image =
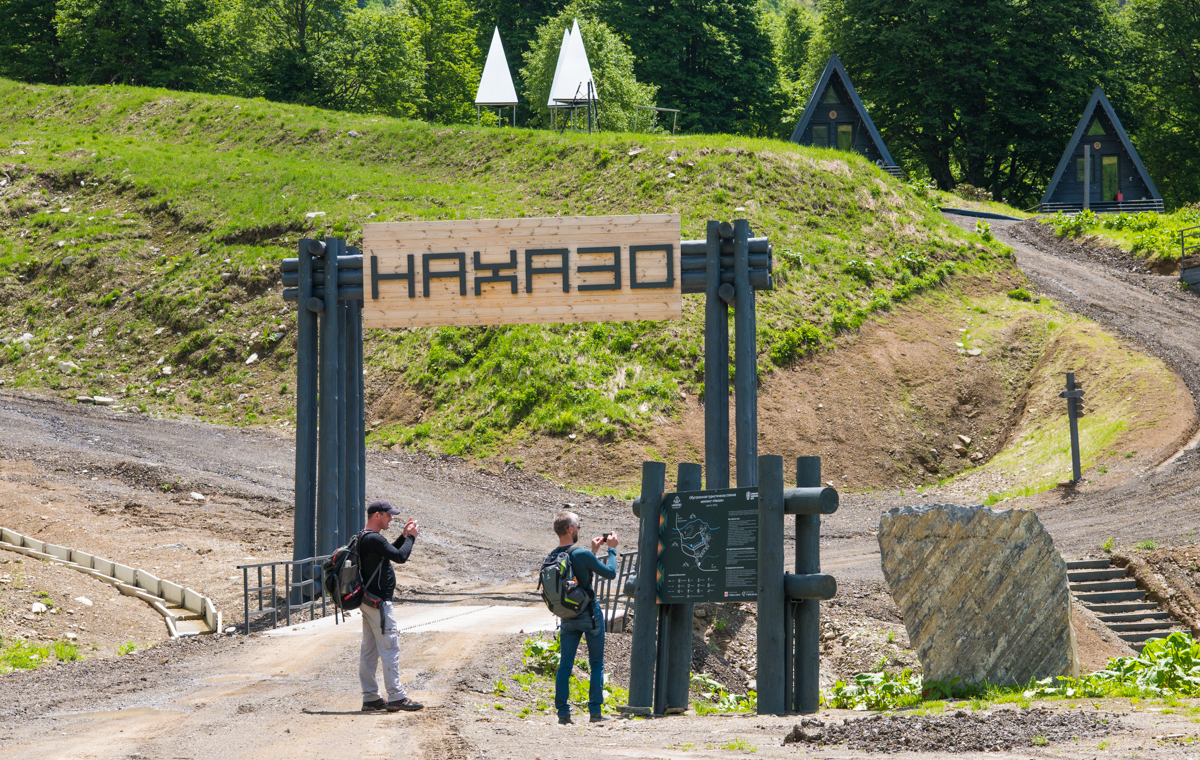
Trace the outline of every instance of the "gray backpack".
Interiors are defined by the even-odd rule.
[[[573,571],[571,558],[572,550],[560,551],[556,548],[543,560],[539,578],[539,584],[544,602],[553,614],[563,619],[572,619],[589,610],[595,594],[579,584]]]

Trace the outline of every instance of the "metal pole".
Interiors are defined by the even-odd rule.
[[[707,227],[705,327],[704,347],[705,363],[705,465],[704,470],[707,474],[707,489],[712,490],[729,487],[729,392],[728,304],[718,295],[720,284],[720,223],[709,220]]]
[[[631,644],[629,706],[634,707],[649,708],[653,707],[657,622],[656,576],[658,533],[662,497],[664,493],[666,465],[661,462],[643,462],[641,485],[641,509],[638,548],[638,565],[635,595],[635,618]]]
[[[1091,171],[1090,152],[1090,144],[1085,143],[1084,158],[1084,176],[1083,199],[1083,210],[1090,210],[1090,175]]]
[[[342,544],[339,532],[340,492],[339,464],[341,444],[340,438],[339,409],[342,404],[338,391],[341,359],[340,321],[335,286],[337,279],[337,248],[335,239],[327,239],[325,260],[326,296],[321,322],[319,415],[320,433],[318,445],[317,554],[328,555]]]
[[[293,560],[305,559],[316,555],[315,525],[316,499],[318,359],[318,315],[309,307],[309,300],[312,296],[312,247],[320,251],[321,245],[317,240],[301,239],[298,248],[297,369],[296,386],[296,433],[294,539]]]
[[[755,433],[757,412],[757,371],[756,338],[754,332],[754,295],[749,282],[748,242],[749,228],[747,220],[734,220],[735,353],[736,459],[738,487],[752,487],[758,485],[757,460],[757,441]]]
[[[694,604],[675,604],[669,606],[668,633],[667,646],[668,652],[666,677],[667,683],[665,707],[665,713],[684,712],[688,708],[692,652]],[[702,467],[697,463],[679,463],[676,490],[681,492],[702,490]]]
[[[757,711],[759,715],[787,713],[787,707],[784,689],[784,670],[787,660],[784,644],[785,616],[783,541],[784,501],[783,461],[781,456],[766,455],[758,458],[759,520],[758,524],[759,548],[758,564],[757,631],[757,664],[756,681],[758,697]]]
[[[818,599],[807,599],[795,603],[794,628],[794,710],[803,714],[816,713],[819,708],[819,630],[820,612]],[[820,573],[819,541],[820,537],[820,515],[807,515],[796,514],[795,575]],[[798,488],[815,488],[821,485],[821,457],[809,456],[796,459],[796,480]]]
[[[1078,424],[1078,397],[1072,393],[1076,388],[1074,378],[1074,373],[1066,373],[1066,384],[1068,408],[1068,414],[1071,444],[1073,483],[1077,484],[1082,480],[1081,471]]]

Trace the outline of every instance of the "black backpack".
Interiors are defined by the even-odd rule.
[[[589,612],[595,594],[579,584],[574,574],[571,557],[572,549],[560,551],[556,548],[542,562],[538,585],[541,590],[543,600],[552,614],[565,619],[574,619],[585,612]]]
[[[382,600],[366,590],[368,583],[374,581],[382,567],[382,558],[369,582],[364,582],[362,576],[362,561],[359,549],[359,542],[368,531],[364,530],[355,535],[345,546],[339,548],[322,564],[323,584],[336,609],[344,612],[356,609],[365,601],[373,607],[378,607]]]

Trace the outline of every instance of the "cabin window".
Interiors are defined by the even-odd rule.
[[[829,126],[824,123],[819,125],[814,125],[812,129],[812,141],[814,146],[821,147],[829,147]]]
[[[1081,157],[1076,159],[1076,176],[1075,181],[1082,184],[1085,180],[1085,159]]]
[[[831,82],[821,98],[821,104],[830,105],[840,104],[841,102],[835,88]]]
[[[852,150],[853,146],[853,125],[849,124],[837,124],[837,146],[839,150],[848,151]]]
[[[1102,156],[1102,184],[1103,200],[1106,202],[1116,201],[1119,189],[1118,156]]]
[[[1086,134],[1089,136],[1105,136],[1106,133],[1099,119],[1094,119],[1091,124]]]

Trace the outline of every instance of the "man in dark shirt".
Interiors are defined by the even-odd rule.
[[[400,536],[392,543],[381,535],[400,511],[385,501],[374,501],[368,506],[366,529],[357,546],[362,564],[362,577],[367,580],[362,610],[362,637],[359,672],[362,687],[364,712],[395,712],[400,710],[413,711],[422,709],[423,705],[409,699],[399,682],[399,660],[398,633],[391,600],[397,583],[391,563],[407,562],[419,530],[418,522],[409,518]],[[383,663],[386,689],[389,701],[385,701],[378,687],[376,672],[380,659]]]
[[[586,636],[589,664],[589,710],[591,722],[602,722],[604,671],[604,643],[606,623],[599,602],[595,598],[592,582],[593,573],[608,579],[616,578],[618,540],[615,532],[610,532],[606,537],[596,537],[590,540],[590,551],[574,546],[578,541],[581,527],[579,515],[564,510],[556,515],[553,525],[560,544],[553,552],[571,552],[572,570],[580,586],[592,592],[593,600],[591,609],[582,611],[577,617],[562,620],[560,631],[560,660],[555,683],[555,704],[559,724],[571,724],[569,697],[569,681],[580,639]],[[605,561],[601,562],[595,553],[606,544],[608,548]]]

